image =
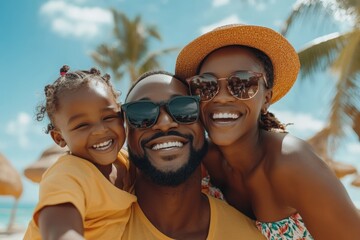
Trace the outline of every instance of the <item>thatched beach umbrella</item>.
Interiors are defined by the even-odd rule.
[[[65,154],[68,150],[67,148],[62,148],[57,145],[53,145],[45,150],[41,155],[39,159],[35,162],[29,166],[25,168],[24,173],[25,176],[32,181],[36,183],[39,183],[41,179],[43,174],[48,168],[49,167],[56,162],[59,157]]]
[[[326,161],[325,161],[329,166],[335,173],[338,178],[341,178],[347,175],[357,173],[357,170],[353,165],[336,161],[335,161],[331,159],[326,159]]]
[[[0,195],[9,195],[14,197],[17,199],[21,196],[23,189],[20,175],[19,174],[16,170],[5,157],[0,152]]]
[[[13,226],[15,219],[17,204],[20,197],[23,191],[23,187],[20,175],[7,159],[0,152],[0,195],[14,196],[15,200],[12,210],[8,226],[6,232],[10,233],[14,230]]]
[[[326,139],[326,137],[328,134],[329,128],[325,128],[319,132],[309,139],[307,141],[314,149],[318,155],[322,158],[335,173],[338,178],[341,178],[347,175],[356,173],[358,171],[357,170],[353,165],[340,162],[334,160],[328,156],[328,147]]]
[[[351,183],[353,186],[360,187],[360,175],[358,174],[357,174],[354,179]]]

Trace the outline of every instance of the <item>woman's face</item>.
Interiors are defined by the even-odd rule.
[[[240,100],[231,95],[227,88],[227,81],[218,81],[220,88],[218,93],[209,101],[205,102],[201,102],[201,118],[206,129],[212,141],[219,146],[225,146],[230,145],[242,138],[257,131],[259,116],[262,108],[269,105],[271,98],[271,90],[267,89],[263,78],[259,79],[259,90],[253,97],[247,100]],[[264,68],[262,64],[255,56],[250,49],[237,46],[229,46],[215,51],[208,55],[202,64],[200,69],[199,74],[210,73],[214,75],[218,78],[226,78],[232,75],[235,71],[243,70],[261,73],[265,76]]]

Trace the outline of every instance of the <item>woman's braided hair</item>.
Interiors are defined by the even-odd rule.
[[[86,85],[91,81],[100,81],[105,83],[109,88],[115,100],[120,96],[120,92],[116,91],[111,83],[109,73],[101,76],[101,72],[96,68],[92,68],[89,70],[81,70],[69,72],[70,68],[65,64],[60,70],[60,77],[51,84],[46,85],[44,89],[45,95],[45,102],[38,105],[36,111],[36,121],[42,121],[46,115],[49,118],[50,122],[47,126],[45,132],[48,133],[54,128],[54,114],[59,108],[59,101],[62,94],[66,92],[73,92]]]
[[[268,88],[272,88],[274,84],[274,75],[273,66],[271,60],[265,53],[258,49],[246,46],[245,48],[249,49],[250,51],[254,53],[255,57],[262,63],[266,74],[267,84],[268,82]],[[259,127],[265,130],[270,131],[286,131],[286,125],[282,123],[276,118],[274,114],[268,111],[261,113],[259,121]]]

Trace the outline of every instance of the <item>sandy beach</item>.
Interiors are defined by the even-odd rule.
[[[22,233],[6,234],[1,233],[0,236],[0,240],[23,240],[24,232],[20,232]]]

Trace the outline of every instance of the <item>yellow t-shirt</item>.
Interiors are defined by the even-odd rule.
[[[66,155],[59,158],[59,160],[45,172],[40,183],[39,203],[37,205],[32,219],[25,234],[24,239],[35,240],[41,239],[41,237],[37,223],[39,210],[48,205],[55,205],[65,203],[71,203],[75,206],[82,216],[84,227],[84,235],[86,239],[120,239],[123,233],[125,227],[130,217],[132,203],[136,202],[136,196],[132,194],[117,188],[107,179],[102,174],[93,164],[86,160],[72,155]],[[119,152],[117,159],[129,169],[129,161],[124,152]]]
[[[209,230],[207,240],[218,240],[222,239],[226,240],[235,239],[253,240],[260,239],[266,239],[256,227],[254,222],[244,215],[229,205],[225,202],[215,198],[208,196],[210,207],[210,211],[211,213]],[[139,206],[137,202],[132,207],[132,213],[129,221],[125,229],[122,239],[125,240],[173,240],[173,239],[160,232],[147,218]]]

